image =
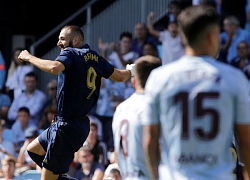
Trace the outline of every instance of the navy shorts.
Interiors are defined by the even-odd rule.
[[[82,146],[86,139],[89,133],[90,127],[90,122],[87,116],[82,120],[73,121],[69,122],[65,122],[64,118],[59,117],[57,121],[39,135],[38,139],[40,143],[46,152],[45,157],[43,163],[43,167],[51,171],[55,174],[59,174],[68,173],[69,167],[72,162],[74,158],[74,153],[79,150]]]

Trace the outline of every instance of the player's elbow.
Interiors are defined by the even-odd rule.
[[[58,75],[61,71],[60,72],[58,68],[51,68],[50,72],[52,73],[50,74]]]
[[[50,69],[50,73],[55,74],[53,75],[58,75],[60,73],[65,69],[64,65],[60,62],[56,61],[51,67]]]

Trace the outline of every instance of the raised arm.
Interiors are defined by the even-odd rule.
[[[158,38],[159,38],[160,32],[158,30],[154,29],[153,25],[153,21],[154,13],[152,12],[150,12],[147,17],[147,24],[149,32],[149,33]]]
[[[60,62],[55,60],[47,60],[36,57],[30,54],[27,50],[23,50],[18,57],[19,60],[28,62],[32,64],[38,68],[48,73],[54,74],[57,75],[65,69],[64,65]]]

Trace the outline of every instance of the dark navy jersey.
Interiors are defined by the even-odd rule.
[[[58,80],[57,103],[57,109],[58,115],[64,117],[66,121],[80,117],[87,114],[96,103],[98,99],[100,90],[101,80],[102,77],[109,78],[113,72],[114,68],[109,62],[99,55],[94,51],[90,49],[89,45],[85,44],[82,48],[67,48],[60,53],[56,60],[61,62],[65,65],[65,70],[58,75]]]

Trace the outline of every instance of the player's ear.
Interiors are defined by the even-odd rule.
[[[133,87],[135,88],[136,81],[134,77],[131,77],[131,82]]]
[[[77,36],[73,38],[73,45],[76,46],[78,44],[80,40],[78,36]]]

